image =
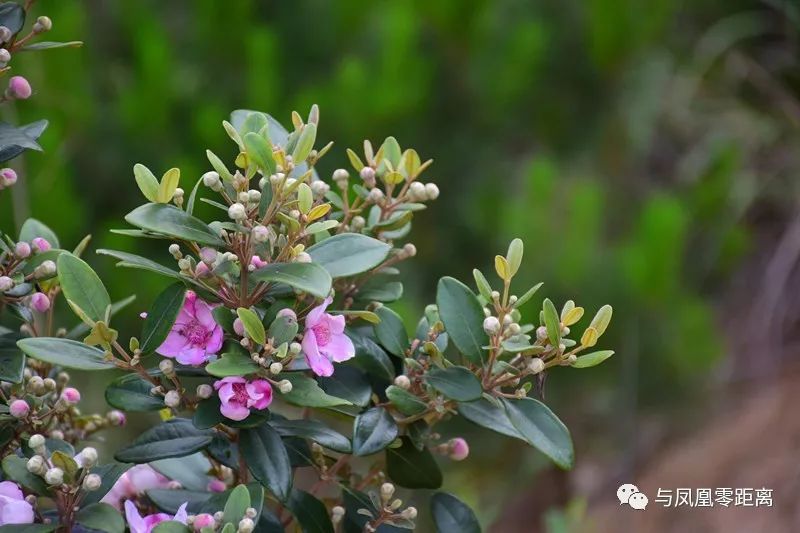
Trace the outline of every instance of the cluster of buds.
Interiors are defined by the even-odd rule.
[[[34,434],[27,440],[28,447],[35,453],[27,460],[26,467],[28,472],[43,479],[47,485],[67,495],[74,497],[80,491],[91,492],[99,489],[102,484],[102,479],[98,474],[90,472],[98,463],[98,454],[96,449],[92,447],[87,447],[73,457],[61,451],[55,451],[50,453],[47,447],[47,440],[42,434]]]
[[[12,303],[22,303],[32,310],[43,314],[51,309],[51,297],[48,290],[43,290],[41,284],[37,287],[33,284],[52,278],[56,273],[56,265],[54,261],[48,259],[40,262],[34,269],[26,268],[27,264],[38,255],[51,249],[51,245],[45,238],[37,237],[30,242],[22,241],[16,243],[9,253],[0,254],[0,300]],[[17,295],[11,292],[18,286],[30,286],[34,291]]]
[[[188,515],[187,519],[187,523],[194,531],[203,532],[229,531],[234,531],[237,533],[252,533],[255,529],[255,523],[258,513],[255,508],[250,507],[246,509],[243,517],[234,525],[235,529],[228,527],[224,519],[224,512],[220,511],[213,514],[205,513],[194,515]]]
[[[364,526],[364,531],[375,532],[381,524],[393,525],[407,529],[415,529],[414,521],[419,513],[414,506],[403,507],[403,501],[395,496],[395,486],[389,482],[381,484],[378,498],[370,496],[377,509],[373,510],[365,509],[359,509],[357,513],[370,517],[370,521]],[[344,509],[340,507],[334,507],[332,511],[332,518],[334,522],[340,521],[344,514]]]

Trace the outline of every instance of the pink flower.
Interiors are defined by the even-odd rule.
[[[256,270],[264,267],[268,265],[269,263],[268,262],[263,260],[260,256],[256,255],[253,255],[251,259],[250,264],[253,268],[250,270]]]
[[[165,513],[160,513],[149,515],[142,517],[135,505],[131,500],[127,500],[124,505],[126,518],[131,533],[151,533],[157,524],[162,522],[171,520],[179,522],[186,525],[188,517],[186,509],[188,502],[181,505],[176,514],[172,517]]]
[[[44,313],[49,310],[51,304],[50,300],[46,294],[39,292],[37,292],[32,295],[30,303],[31,308],[37,311],[37,312]]]
[[[335,316],[324,312],[333,300],[329,297],[324,300],[322,304],[312,309],[305,318],[305,331],[302,343],[302,348],[308,363],[314,373],[321,376],[329,376],[333,374],[333,362],[342,362],[354,357],[355,353],[354,345],[344,332],[345,319],[342,315]]]
[[[27,79],[21,76],[14,76],[10,78],[8,87],[6,93],[10,98],[22,99],[26,99],[30,97],[32,93],[31,87]]]
[[[137,497],[141,494],[148,490],[160,488],[169,488],[170,484],[170,480],[146,464],[141,464],[134,466],[125,472],[115,483],[110,490],[100,501],[106,503],[120,509],[121,501]]]
[[[34,514],[32,506],[25,500],[22,492],[16,483],[9,481],[0,482],[0,526],[12,524],[29,524],[34,522]]]
[[[221,348],[223,343],[223,330],[215,321],[212,314],[213,307],[201,299],[192,291],[187,291],[184,305],[171,331],[162,345],[157,350],[158,354],[175,359],[180,363],[196,366],[208,361],[210,355],[216,354]]]
[[[43,252],[47,251],[51,249],[51,244],[45,239],[41,237],[37,237],[32,240],[33,247],[39,251],[39,252]]]
[[[15,400],[10,404],[9,409],[10,414],[15,418],[23,418],[27,416],[30,411],[30,407],[28,403],[24,400],[19,399]]]
[[[223,416],[236,421],[244,420],[250,413],[250,409],[262,410],[269,406],[272,400],[272,388],[268,381],[260,379],[248,381],[244,377],[231,376],[215,382],[214,387],[218,392],[221,403],[220,411]]]

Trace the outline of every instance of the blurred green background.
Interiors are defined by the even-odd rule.
[[[220,124],[235,107],[265,110],[286,123],[293,108],[305,113],[312,102],[321,105],[321,141],[337,143],[320,167],[323,177],[346,163],[344,149],[391,135],[436,161],[429,173],[443,193],[419,218],[411,239],[420,251],[404,272],[407,299],[399,309],[410,322],[432,297],[437,278],[448,273],[469,282],[473,266],[490,273],[492,259],[515,235],[524,239],[527,251],[518,292],[541,280],[548,295],[560,302],[573,297],[590,315],[605,302],[615,306],[614,322],[600,343],[618,354],[593,371],[554,371],[547,381],[547,399],[574,432],[580,463],[600,465],[589,483],[551,471],[533,452],[465,427],[453,428],[470,436],[474,455],[451,474],[448,486],[478,508],[482,521],[500,531],[567,530],[586,502],[641,466],[644,421],[657,420],[661,427],[690,432],[724,384],[781,365],[784,329],[767,334],[773,359],[754,365],[735,357],[752,337],[735,319],[753,310],[762,278],[751,270],[776,255],[797,212],[799,162],[798,11],[796,2],[729,0],[575,0],[299,1],[146,0],[61,2],[42,0],[35,11],[55,21],[49,40],[83,39],[84,48],[30,54],[11,65],[30,79],[36,94],[14,110],[20,123],[46,117],[52,122],[42,140],[46,153],[25,156],[20,200],[11,208],[10,194],[0,198],[0,227],[30,214],[59,229],[63,243],[74,243],[91,231],[94,245],[168,257],[159,241],[138,242],[106,231],[123,225],[122,216],[142,201],[131,174],[133,163],[142,162],[158,173],[178,165],[186,190],[206,168],[205,148],[230,158],[236,155]],[[136,292],[136,309],[148,306],[165,282],[140,271],[115,269],[109,258],[91,257],[115,300]],[[116,322],[123,332],[139,333],[134,308]]]

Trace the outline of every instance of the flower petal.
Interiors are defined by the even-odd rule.
[[[174,357],[184,349],[189,343],[188,339],[180,333],[177,329],[173,328],[168,335],[164,342],[157,348],[156,352],[167,357]]]
[[[320,322],[328,306],[332,302],[332,298],[328,296],[319,306],[315,307],[308,313],[306,317],[305,324],[306,330],[310,329]]]
[[[148,529],[146,524],[135,505],[131,500],[126,500],[124,505],[126,520],[130,529],[131,533],[148,533]]]
[[[194,366],[198,366],[206,362],[208,359],[205,349],[202,347],[186,347],[176,355],[176,359],[179,363]]]
[[[316,338],[313,332],[307,332],[303,339],[302,344],[303,351],[307,362],[312,371],[317,375],[322,376],[329,376],[333,374],[333,366],[331,362],[328,358],[321,354],[317,344]]]
[[[327,345],[319,350],[326,356],[336,362],[343,362],[355,356],[355,349],[353,343],[349,337],[343,333],[336,335],[332,335],[330,340]]]
[[[223,402],[220,407],[220,411],[223,416],[232,420],[239,421],[243,420],[249,416],[250,412],[248,408],[240,403],[232,402]]]

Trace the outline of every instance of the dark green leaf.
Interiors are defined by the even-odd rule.
[[[395,378],[395,369],[392,361],[383,349],[369,337],[355,333],[354,330],[347,329],[347,333],[353,342],[356,353],[354,360],[355,364],[364,370],[369,374],[389,383]]]
[[[64,48],[74,48],[83,46],[83,42],[79,41],[56,42],[50,41],[40,41],[33,43],[24,45],[21,49],[21,51],[34,51],[55,49]]]
[[[397,313],[387,307],[383,306],[374,311],[382,321],[373,326],[376,336],[381,344],[388,351],[396,356],[403,357],[409,346],[408,336],[401,318]]]
[[[468,368],[457,366],[447,368],[433,368],[426,374],[425,378],[428,384],[449,398],[461,402],[468,402],[479,399],[482,393],[482,387],[480,381]]]
[[[210,478],[207,473],[211,468],[211,464],[208,458],[201,451],[190,455],[182,457],[162,459],[150,462],[149,465],[168,479],[179,482],[181,487],[188,490],[196,490],[203,491],[207,489]]]
[[[225,242],[202,221],[176,207],[166,204],[155,204],[151,203],[141,206],[125,216],[125,220],[131,224],[140,228],[185,240],[213,246],[225,246]]]
[[[552,345],[556,347],[559,345],[561,337],[560,320],[559,315],[553,303],[550,299],[545,299],[543,302],[543,314],[549,340]]]
[[[326,270],[316,263],[273,263],[250,274],[252,280],[262,282],[269,282],[282,283],[321,298],[327,297],[331,289],[331,277]]]
[[[239,448],[253,476],[279,500],[285,501],[289,498],[292,484],[292,469],[286,449],[278,433],[268,425],[265,424],[256,428],[240,430]]]
[[[125,530],[125,521],[119,511],[110,505],[103,503],[94,503],[80,509],[76,514],[75,519],[77,523],[91,529],[102,531],[108,533],[123,533]]]
[[[484,313],[481,305],[477,298],[467,286],[454,278],[444,277],[439,282],[437,290],[437,305],[441,319],[450,338],[459,350],[467,359],[476,364],[482,363],[484,356],[482,347],[488,345],[489,339],[483,328]]]
[[[19,348],[29,356],[35,359],[66,368],[70,368],[82,370],[102,370],[114,368],[114,364],[105,360],[105,352],[98,349],[73,340],[59,338],[41,337],[20,339],[17,344]]]
[[[478,425],[507,436],[525,440],[518,430],[512,425],[504,408],[485,398],[474,401],[461,403],[458,404],[458,410],[461,415],[468,420]]]
[[[292,383],[292,391],[282,396],[286,401],[295,405],[307,407],[317,407],[321,408],[348,405],[353,405],[347,400],[334,397],[325,393],[314,380],[301,374],[293,373],[288,373],[283,376]]]
[[[49,490],[43,478],[33,474],[27,470],[27,457],[20,457],[16,455],[8,455],[2,461],[2,469],[6,478],[16,482],[25,488],[39,495],[47,495]]]
[[[0,26],[4,26],[9,29],[12,35],[15,35],[22,30],[26,17],[26,13],[22,5],[15,2],[5,2],[0,5]]]
[[[390,479],[402,487],[412,489],[438,489],[442,483],[442,474],[433,456],[428,449],[418,450],[407,436],[402,436],[402,446],[398,448],[387,448],[386,456],[387,473]]]
[[[26,524],[22,525],[18,524],[10,524],[8,525],[0,526],[0,533],[48,533],[55,530],[60,524]]]
[[[107,403],[113,407],[126,411],[136,412],[137,411],[155,411],[164,408],[164,404],[163,397],[152,395],[151,390],[154,385],[137,374],[125,374],[111,382],[106,389],[105,396]]]
[[[351,453],[351,445],[349,439],[320,422],[313,420],[281,420],[277,419],[269,422],[269,424],[281,437],[292,436],[300,437],[312,440],[325,447],[338,452],[345,453]]]
[[[58,277],[65,297],[79,307],[94,321],[104,321],[107,310],[111,304],[110,298],[100,278],[86,262],[69,253],[63,253],[57,259],[57,269]]]
[[[121,261],[115,266],[141,269],[153,272],[169,277],[177,279],[181,278],[179,272],[173,270],[147,258],[125,252],[105,249],[98,249],[96,253],[113,257]]]
[[[173,326],[184,304],[186,288],[182,283],[174,283],[160,293],[146,317],[144,322],[140,346],[142,353],[146,355],[153,352],[164,342]]]
[[[116,453],[115,458],[119,461],[139,464],[165,458],[186,456],[202,449],[212,441],[213,435],[211,431],[197,429],[189,419],[174,418],[144,432],[129,445]]]
[[[353,404],[363,407],[369,404],[372,391],[371,386],[367,378],[362,371],[354,367],[345,365],[339,365],[333,375],[329,377],[318,377],[317,381],[322,390],[329,395],[347,400]]]
[[[402,413],[409,416],[418,414],[424,412],[427,408],[427,404],[412,393],[395,385],[391,385],[386,390],[387,397],[398,410]]]
[[[119,478],[129,469],[131,465],[119,463],[107,463],[109,464],[99,465],[92,468],[91,472],[99,475],[102,481],[100,489],[86,493],[82,501],[82,505],[87,505],[98,502],[108,493]]]
[[[0,162],[4,162],[14,158],[27,149],[41,151],[42,149],[37,141],[49,123],[45,120],[40,120],[20,127],[16,127],[4,122],[0,122]],[[55,242],[51,241],[49,242],[57,247],[57,238]],[[30,240],[21,238],[20,240]]]
[[[350,276],[368,271],[382,263],[388,256],[391,246],[383,242],[364,235],[353,233],[343,233],[326,239],[319,243],[312,246],[306,250],[312,258],[313,262],[322,265],[334,278]]]
[[[431,499],[431,510],[438,533],[481,533],[481,527],[473,511],[464,503],[452,494],[440,492],[433,495]]]
[[[8,333],[0,336],[0,380],[12,383],[22,383],[23,375],[25,364],[25,355],[16,344],[20,337],[17,333]]]
[[[327,508],[323,503],[309,493],[300,490],[294,489],[286,505],[294,515],[299,523],[303,533],[335,533],[332,525]]]
[[[568,429],[547,406],[535,399],[526,398],[518,400],[502,400],[510,421],[527,442],[539,450],[547,456],[561,468],[568,469],[572,467],[574,462],[574,453],[572,441]]]
[[[392,416],[382,407],[374,407],[357,416],[354,421],[353,438],[353,454],[359,456],[371,455],[384,449],[396,439],[398,434],[398,428]]]

